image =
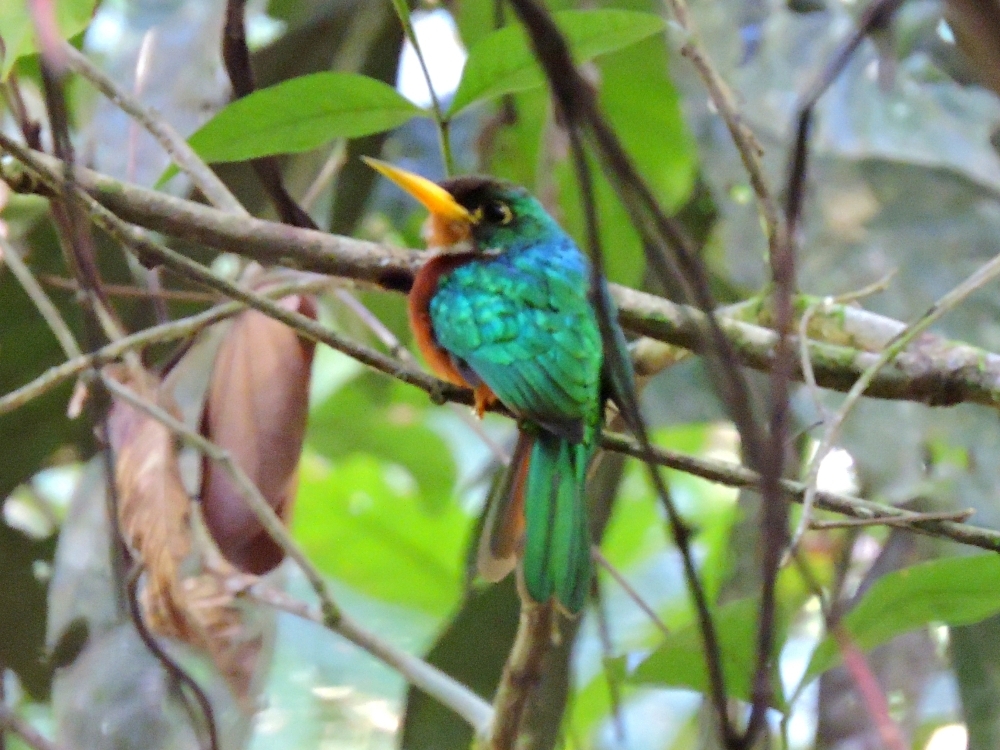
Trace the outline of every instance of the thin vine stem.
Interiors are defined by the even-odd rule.
[[[440,100],[435,91],[426,61],[414,28],[410,12],[405,0],[391,0],[394,10],[400,22],[406,37],[414,48],[431,100],[431,108],[436,127],[446,177],[452,177],[456,172],[450,140],[450,120],[443,110]]]

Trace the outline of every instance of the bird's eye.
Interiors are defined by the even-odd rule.
[[[482,208],[482,216],[485,221],[492,224],[507,225],[513,221],[513,213],[508,205],[498,201],[486,203]]]

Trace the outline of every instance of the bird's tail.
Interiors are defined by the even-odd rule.
[[[579,613],[586,600],[591,576],[590,537],[584,486],[592,448],[588,443],[576,443],[542,430],[538,434],[521,433],[508,471],[490,509],[479,550],[479,570],[488,580],[499,580],[513,568],[520,552],[524,587],[531,599],[537,602],[547,602],[553,599],[570,614]]]

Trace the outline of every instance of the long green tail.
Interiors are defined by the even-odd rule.
[[[577,614],[585,604],[591,578],[590,536],[584,487],[588,466],[594,447],[589,441],[577,444],[542,430],[536,437],[531,454],[525,490],[525,543],[522,563],[523,579],[527,592],[534,601],[546,602],[553,598],[570,613]]]

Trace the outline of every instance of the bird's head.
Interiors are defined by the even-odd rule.
[[[503,249],[544,238],[548,233],[561,231],[539,202],[524,188],[509,182],[483,176],[466,176],[445,180],[439,184],[375,159],[363,158],[370,166],[394,182],[424,205],[430,213],[424,232],[428,246],[437,249],[468,249],[469,245],[478,250]]]

